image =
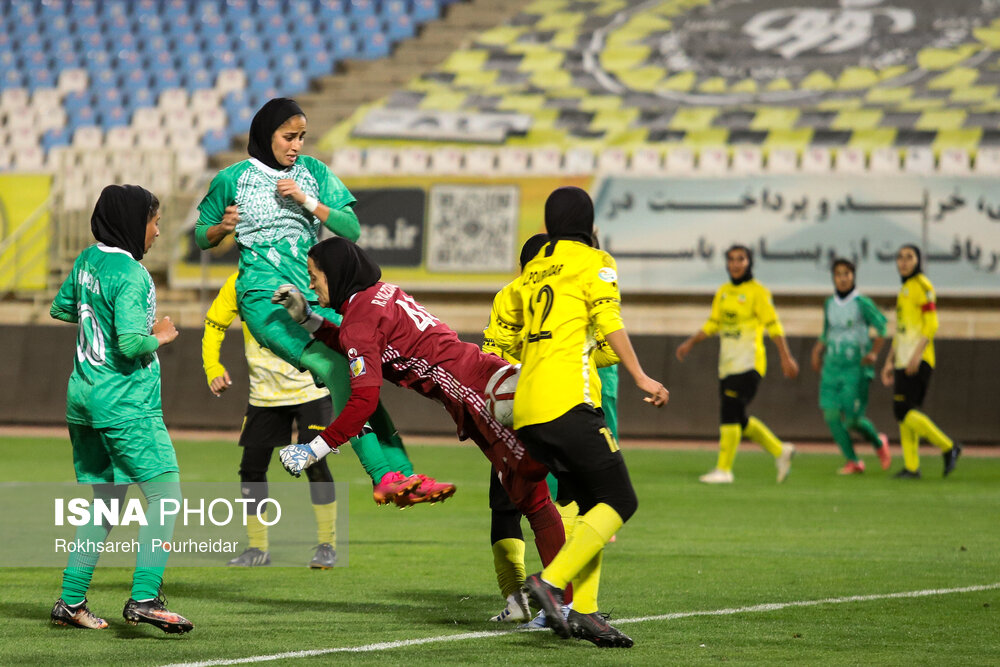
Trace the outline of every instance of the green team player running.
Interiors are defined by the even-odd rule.
[[[168,317],[156,321],[155,285],[140,260],[159,234],[159,200],[148,191],[136,185],[109,185],[102,191],[92,215],[91,229],[98,242],[82,251],[55,298],[50,311],[52,318],[78,324],[77,348],[67,390],[67,419],[78,483],[93,485],[94,503],[122,507],[130,484],[138,484],[147,501],[147,524],[139,528],[139,548],[130,597],[122,613],[128,624],[149,623],[169,633],[186,633],[194,627],[190,621],[166,608],[160,592],[168,550],[153,550],[154,539],[166,544],[173,536],[174,514],[163,517],[160,510],[163,500],[179,502],[181,496],[176,456],[162,417],[158,347],[172,342],[179,334]],[[62,591],[50,614],[54,624],[92,629],[106,629],[109,624],[88,609],[86,596],[101,550],[112,526],[103,523],[79,525],[75,537],[76,551],[72,551],[63,574]]]
[[[840,257],[833,262],[831,270],[836,293],[825,300],[823,333],[813,348],[811,358],[813,369],[821,372],[819,404],[826,422],[836,443],[846,458],[846,463],[838,472],[842,475],[861,474],[865,469],[864,463],[856,454],[849,431],[853,430],[862,434],[874,447],[883,470],[890,468],[891,458],[887,436],[879,432],[866,416],[870,384],[875,376],[875,363],[884,344],[887,331],[886,318],[870,298],[859,293],[855,285],[855,264]],[[875,329],[876,337],[872,339],[870,329]]]
[[[317,241],[321,223],[338,235],[356,242],[361,227],[352,207],[355,198],[322,161],[300,153],[306,132],[306,116],[294,100],[277,97],[264,104],[251,121],[248,151],[250,158],[225,168],[215,177],[199,207],[200,216],[195,228],[195,239],[202,250],[215,246],[232,233],[240,250],[239,275],[236,284],[239,314],[255,340],[298,370],[308,370],[330,390],[335,415],[341,412],[351,392],[346,358],[322,344],[315,345],[308,332],[291,320],[283,307],[271,303],[271,294],[284,283],[296,286],[320,315],[338,324],[341,318],[333,309],[321,309],[310,286],[306,265],[307,252]],[[374,484],[373,495],[378,505],[390,502],[401,496],[411,502],[433,502],[454,493],[455,486],[416,474],[387,412],[380,407],[362,433],[351,439],[351,445]]]

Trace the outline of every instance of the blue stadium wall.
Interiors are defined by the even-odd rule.
[[[652,410],[642,403],[629,378],[623,372],[619,400],[620,430],[623,437],[674,437],[717,438],[718,410],[715,346],[708,342],[696,348],[684,364],[678,364],[671,353],[682,340],[677,336],[643,335],[632,339],[647,372],[666,381],[672,399],[665,410]],[[66,386],[76,339],[74,326],[28,326],[0,326],[0,349],[4,350],[3,378],[0,384],[0,424],[63,425]],[[937,347],[939,370],[934,374],[925,408],[946,432],[966,442],[995,443],[1000,427],[1000,413],[994,409],[996,378],[1000,376],[1000,340],[938,340]],[[234,388],[220,400],[210,396],[201,365],[201,329],[183,329],[178,341],[160,351],[165,421],[170,428],[239,429],[246,406],[246,373],[241,336],[229,336],[223,345],[222,360],[234,379]],[[765,421],[783,438],[793,440],[830,440],[817,406],[818,377],[807,365],[813,338],[792,338],[789,343],[803,370],[797,380],[785,380],[774,363],[753,404],[753,413]],[[383,396],[402,434],[429,434],[454,437],[454,426],[443,409],[428,409],[427,399],[389,384]],[[869,413],[877,426],[895,440],[896,430],[891,410],[891,391],[873,382]],[[481,334],[464,334],[463,340],[481,343]]]

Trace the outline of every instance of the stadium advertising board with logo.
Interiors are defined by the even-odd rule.
[[[726,279],[724,249],[735,243],[746,245],[755,253],[754,274],[776,293],[827,293],[831,290],[830,268],[833,258],[844,257],[856,263],[859,283],[868,293],[895,294],[900,286],[894,255],[902,243],[914,243],[924,249],[924,266],[939,292],[953,295],[1000,296],[1000,200],[994,179],[898,176],[799,175],[714,178],[669,178],[608,177],[598,186],[596,217],[602,247],[616,257],[622,289],[626,292],[712,292]]]
[[[516,272],[520,244],[533,234],[544,230],[544,202],[552,190],[563,185],[574,185],[588,189],[592,181],[591,177],[510,177],[506,178],[403,176],[389,177],[372,176],[347,179],[347,184],[357,199],[355,209],[361,224],[360,243],[383,268],[383,280],[400,283],[410,290],[487,291],[499,289]],[[218,246],[202,254],[194,242],[193,229],[185,235],[180,256],[171,267],[171,283],[180,286],[220,285],[237,266],[239,252],[231,235]]]

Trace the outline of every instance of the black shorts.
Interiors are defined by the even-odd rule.
[[[920,408],[926,396],[933,369],[926,361],[922,361],[916,374],[911,376],[906,374],[904,369],[894,369],[894,414],[898,422],[902,421],[909,410]]]
[[[297,425],[298,433],[296,443],[308,443],[332,422],[332,405],[328,396],[301,404],[284,406],[248,406],[239,441],[240,447],[255,448],[272,448],[292,443],[293,423]]]
[[[531,456],[544,465],[558,478],[561,471],[599,471],[617,466],[624,461],[617,443],[611,435],[600,410],[586,404],[579,404],[558,418],[549,422],[522,427],[516,432]]]
[[[727,376],[721,379],[719,385],[720,407],[720,423],[725,424],[739,424],[744,428],[747,423],[746,408],[755,396],[761,380],[761,376],[756,370]]]

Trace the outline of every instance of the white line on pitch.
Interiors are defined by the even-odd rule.
[[[733,608],[701,611],[682,612],[633,618],[616,619],[615,625],[704,616],[717,616],[774,611],[788,608],[894,599],[914,598],[1000,589],[1000,582],[991,584],[945,589],[935,589],[881,594],[861,595],[813,600],[770,603]],[[278,660],[311,657],[339,653],[352,653],[373,652],[432,643],[484,638],[510,634],[516,630],[494,630],[370,644],[359,646],[296,651],[231,659],[222,659],[188,663],[176,663],[166,667],[210,667],[273,661]]]

